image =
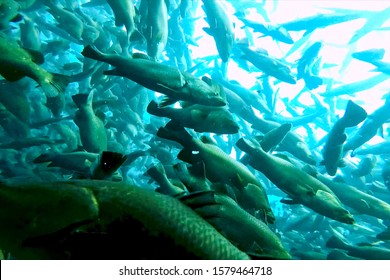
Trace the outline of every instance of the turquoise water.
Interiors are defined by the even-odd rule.
[[[1,188],[12,191],[0,194],[0,225],[6,231],[0,238],[0,248],[6,258],[64,258],[63,252],[72,250],[75,234],[117,234],[131,225],[141,228],[141,232],[153,233],[147,221],[131,212],[127,214],[137,221],[123,222],[112,232],[110,222],[72,212],[66,206],[57,225],[51,212],[63,206],[52,202],[62,194],[44,196],[38,186],[35,196],[42,199],[43,214],[34,214],[38,206],[33,195],[16,203],[24,191],[29,192],[34,184],[42,182],[61,187],[65,180],[79,188],[94,189],[95,180],[115,182],[125,188],[129,184],[179,198],[189,196],[181,202],[189,206],[243,252],[259,258],[285,258],[269,249],[263,239],[257,251],[243,244],[254,242],[245,234],[238,240],[226,233],[233,228],[232,212],[211,207],[201,211],[197,204],[191,206],[191,193],[212,193],[229,197],[268,230],[293,259],[359,258],[368,259],[386,258],[390,253],[388,231],[390,212],[388,137],[390,70],[390,4],[384,1],[181,1],[30,1],[11,1],[1,8],[0,75],[0,172]],[[237,141],[260,139],[271,130],[263,121],[272,121],[272,129],[290,123],[286,138],[268,134],[268,140],[250,143],[249,159]],[[170,255],[163,252],[149,258],[193,258],[193,255]],[[266,199],[276,221],[267,219],[261,198]],[[164,241],[144,239],[140,233],[136,242],[157,246]],[[63,235],[55,235],[57,247],[48,249],[48,236],[59,232]],[[25,224],[42,218],[45,222],[33,230]],[[148,258],[146,253],[138,254],[139,247],[134,253],[119,258]],[[119,219],[111,196],[107,212]],[[346,191],[325,187],[333,182],[342,182]],[[175,119],[164,138],[160,132],[170,119]],[[334,246],[350,255],[334,257]],[[343,240],[343,245],[331,245],[332,236]],[[222,215],[222,222],[213,222],[209,215]],[[171,239],[189,240],[194,237],[171,235]],[[28,245],[37,236],[45,236],[35,245]],[[94,224],[79,225],[85,218],[92,219]],[[31,246],[51,252],[39,255]],[[224,104],[210,103],[218,95]],[[11,187],[22,187],[22,193],[14,192]],[[153,112],[151,100],[160,103]],[[253,183],[261,190],[248,188],[248,183]],[[157,175],[151,175],[150,169],[157,166]],[[186,132],[199,141],[186,139]],[[69,257],[90,258],[76,253]],[[149,208],[152,214],[158,208],[151,204]],[[309,173],[312,179],[301,179]],[[180,246],[190,250],[186,242]],[[218,198],[209,205],[218,205]],[[167,223],[175,221],[168,216]]]

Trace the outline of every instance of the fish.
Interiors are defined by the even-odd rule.
[[[58,27],[63,29],[77,41],[82,41],[82,36],[84,29],[84,24],[82,20],[72,11],[65,7],[57,5],[50,1],[44,0],[44,4],[48,6],[48,12],[51,13],[58,23]]]
[[[294,44],[294,40],[293,39],[289,33],[284,27],[280,26],[278,26],[247,19],[243,13],[241,12],[236,12],[236,14],[237,18],[245,24],[243,28],[246,27],[252,28],[254,32],[258,32],[263,34],[265,36],[269,36],[273,38],[274,40],[282,42],[288,44]]]
[[[213,37],[220,57],[222,61],[226,63],[228,61],[234,42],[235,38],[234,27],[221,1],[215,0],[202,0],[203,4],[202,7],[206,14],[209,27],[203,28],[204,31]]]
[[[219,92],[212,88],[200,79],[197,78],[176,68],[161,64],[150,60],[138,58],[139,59],[129,59],[116,55],[105,54],[87,45],[82,52],[83,56],[108,63],[116,67],[114,70],[103,71],[105,75],[112,75],[123,76],[134,81],[147,88],[161,93],[166,95],[170,98],[164,104],[168,105],[180,100],[187,101],[198,104],[213,106],[225,106],[226,102]]]
[[[289,84],[296,84],[296,79],[292,74],[290,69],[288,65],[279,60],[268,55],[260,52],[256,52],[250,49],[249,47],[242,44],[240,47],[244,54],[240,58],[250,62],[257,68],[265,74],[272,76],[280,80]]]
[[[338,120],[334,125],[329,133],[327,137],[327,141],[324,146],[323,151],[323,161],[320,163],[325,166],[328,174],[332,176],[336,174],[338,167],[343,166],[342,160],[343,150],[343,145],[347,139],[347,135],[345,133],[345,129],[349,127],[353,127],[364,121],[367,116],[366,111],[361,107],[353,102],[354,101],[349,100],[346,108],[343,117]]]
[[[185,186],[184,185],[184,189],[176,185],[168,178],[163,165],[160,163],[158,163],[147,170],[147,174],[154,180],[159,184],[159,186],[156,190],[157,192],[173,197],[179,197],[188,193]]]
[[[105,259],[109,258],[118,259],[176,259],[180,257],[188,259],[249,259],[248,255],[238,249],[207,222],[187,206],[175,198],[128,184],[94,180],[74,180],[70,181],[26,183],[8,185],[0,183],[0,196],[6,211],[0,211],[0,225],[6,225],[7,230],[0,233],[0,247],[10,253],[14,258],[29,259],[45,259],[54,257],[58,259]],[[156,244],[166,248],[163,250],[155,250]],[[24,193],[22,204],[19,195],[20,191]],[[131,235],[140,238],[128,239],[131,230]],[[98,248],[92,246],[100,239]],[[131,248],[131,250],[119,250],[124,247]]]
[[[6,80],[2,80],[0,83],[0,101],[5,108],[21,121],[25,123],[30,123],[31,106],[26,93],[28,90],[28,85],[23,80],[16,82],[11,83]]]
[[[351,156],[355,156],[372,155],[376,155],[389,154],[390,152],[390,142],[387,141],[369,146],[364,147],[360,147],[352,151]]]
[[[358,148],[375,136],[378,130],[383,124],[385,122],[390,118],[389,112],[390,100],[386,100],[384,105],[379,108],[371,114],[367,116],[366,120],[364,121],[362,125],[347,141],[344,146],[344,151],[354,150]]]
[[[42,88],[47,97],[54,97],[59,94],[63,94],[67,85],[70,82],[69,77],[64,75],[51,73],[42,68],[38,64],[43,62],[42,59],[34,55],[22,48],[15,42],[7,36],[3,34],[0,34],[0,74],[7,80],[11,82],[17,81],[26,76],[31,78],[37,82]]]
[[[10,137],[15,139],[22,138],[28,138],[30,135],[30,128],[28,124],[20,120],[1,103],[0,104],[0,118],[1,120],[0,125],[4,130]]]
[[[42,45],[38,28],[36,24],[34,24],[33,20],[27,17],[27,16],[23,16],[24,22],[20,24],[20,30],[21,36],[20,34],[21,43],[22,47],[26,49],[36,51],[42,53]]]
[[[390,219],[390,204],[372,195],[366,193],[350,185],[344,183],[333,181],[323,175],[317,174],[316,178],[328,186],[346,206],[351,207],[354,211],[358,213],[372,216],[377,218],[386,220]]]
[[[370,49],[358,52],[354,52],[351,56],[356,59],[366,62],[373,63],[373,62],[382,60],[382,57],[383,59],[385,53],[385,49],[381,48],[377,48],[379,49]]]
[[[283,202],[291,204],[300,204],[304,205],[318,213],[332,219],[348,224],[353,224],[354,220],[351,214],[345,209],[340,201],[334,193],[324,184],[312,176],[298,168],[287,160],[265,153],[259,144],[240,138],[236,144],[238,148],[251,156],[250,165],[261,172],[280,189],[291,197],[291,201],[283,200]]]
[[[167,117],[184,127],[191,128],[198,132],[211,132],[219,134],[236,134],[239,130],[239,126],[230,112],[225,107],[215,107],[196,104],[184,107],[180,109],[171,108],[167,107],[159,108],[157,103],[152,100],[147,107],[147,112],[156,116]]]
[[[304,18],[300,18],[289,22],[282,23],[281,26],[285,28],[286,30],[291,31],[305,31],[305,35],[311,33],[316,29],[328,27],[328,26],[340,23],[358,19],[364,17],[364,13],[355,12],[351,12],[343,14],[329,13],[322,13]]]
[[[332,88],[326,90],[323,95],[326,97],[334,97],[344,95],[352,95],[359,92],[370,89],[371,88],[378,84],[383,82],[388,79],[387,75],[383,74],[379,74],[372,77],[347,84]]]
[[[91,165],[91,179],[102,180],[109,180],[122,164],[127,160],[127,156],[119,153],[108,151],[103,151],[98,157],[95,161],[93,165]]]
[[[131,40],[131,38],[134,38],[137,31],[135,19],[136,17],[136,12],[134,4],[132,0],[107,0],[108,5],[110,6],[115,16],[115,24],[116,26],[120,26],[124,25],[126,29],[128,36],[129,40]]]
[[[284,138],[280,144],[278,149],[281,151],[286,151],[290,153],[299,159],[309,164],[314,165],[316,164],[316,161],[310,150],[309,146],[305,142],[298,134],[293,131],[289,131]],[[270,131],[275,128],[276,128],[282,125],[274,121],[266,120],[260,118],[256,118],[254,122],[252,122],[252,128],[258,130],[264,134],[268,133]]]
[[[6,143],[1,143],[0,145],[0,149],[13,149],[20,150],[25,148],[29,148],[34,146],[47,145],[55,145],[64,144],[66,140],[60,139],[51,139],[47,137],[31,137],[29,138],[15,139],[14,141]]]
[[[262,185],[252,173],[241,163],[235,160],[215,145],[210,143],[205,138],[201,141],[191,136],[184,128],[177,125],[172,121],[157,131],[157,136],[180,143],[185,148],[179,153],[178,158],[190,163],[203,162],[205,167],[205,173],[207,178],[211,181],[225,183],[240,190],[245,188],[249,184],[251,183],[263,189]],[[264,196],[256,198],[262,203],[262,209],[268,221],[274,221],[274,216],[270,207],[268,199],[265,190],[261,192]],[[197,151],[197,154],[193,154],[192,151]]]
[[[310,46],[306,49],[302,56],[298,61],[297,68],[297,80],[304,79],[306,87],[310,90],[315,89],[320,86],[324,82],[321,78],[313,74],[313,68],[315,64],[319,59],[319,53],[323,45],[323,42],[315,42]]]
[[[377,160],[375,156],[368,156],[363,158],[362,158],[357,168],[351,171],[352,176],[361,177],[365,176],[370,175],[376,164]]]
[[[390,250],[388,249],[376,246],[365,246],[367,245],[358,246],[352,245],[343,240],[335,236],[331,236],[326,243],[326,247],[330,248],[334,248],[341,249],[347,251],[348,255],[353,257],[368,260],[388,260],[390,257]]]
[[[75,114],[74,119],[75,124],[78,126],[81,140],[84,149],[89,152],[95,153],[99,153],[107,150],[107,136],[103,121],[94,113],[92,106],[92,102],[94,93],[93,91],[88,94],[78,94],[71,96],[74,102],[78,108],[78,110]]]
[[[15,22],[19,21],[23,18],[22,17],[20,13],[21,8],[20,4],[16,1],[12,0],[1,0],[0,3],[0,17],[1,15],[0,24],[0,30],[5,30],[9,28],[9,23],[11,22]]]
[[[166,46],[168,38],[168,12],[166,4],[164,0],[142,0],[147,2],[147,13],[145,21],[145,27],[143,33],[145,37],[147,44],[147,53],[151,58],[156,59],[160,57]]]
[[[245,252],[250,256],[259,256],[259,258],[272,259],[290,259],[291,257],[286,250],[277,236],[263,222],[249,214],[237,205],[233,199],[225,195],[209,193],[198,193],[182,197],[181,200],[195,210],[199,215],[203,217],[229,240],[234,244],[237,244],[238,248]]]
[[[32,160],[34,164],[45,163],[49,162],[48,167],[59,167],[63,169],[76,172],[80,174],[90,174],[90,169],[93,163],[98,159],[99,155],[98,153],[92,153],[84,151],[75,151],[64,153],[58,152],[52,151],[54,152],[49,152],[41,154]]]

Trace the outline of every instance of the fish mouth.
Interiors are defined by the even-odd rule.
[[[222,98],[213,98],[211,101],[211,102],[213,105],[214,106],[226,106],[227,104],[226,100],[225,100]]]

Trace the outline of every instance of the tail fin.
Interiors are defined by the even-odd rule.
[[[152,115],[156,116],[160,116],[160,117],[164,116],[161,111],[163,109],[160,109],[157,103],[153,100],[152,100],[147,107],[147,112]]]
[[[100,157],[100,159],[96,167],[92,170],[91,171],[91,178],[94,179],[103,179],[106,177],[110,176],[126,161],[127,157],[127,156],[119,153],[107,151],[103,151],[103,152]]]
[[[90,58],[96,60],[103,61],[104,57],[104,54],[96,49],[97,48],[90,46],[92,45],[86,45],[81,53],[84,57]]]
[[[157,132],[156,136],[169,140],[174,141],[180,144],[184,147],[188,147],[193,139],[193,138],[182,126],[178,125],[173,121],[169,121],[165,126],[166,127],[161,127]]]
[[[305,84],[308,89],[311,90],[318,88],[319,86],[323,84],[323,79],[317,76],[309,75],[308,75],[304,77]]]
[[[334,236],[331,236],[326,243],[326,247],[329,248],[341,249],[345,250],[349,250],[350,246],[350,245],[345,242],[338,237]]]
[[[343,118],[342,118],[344,122],[345,127],[352,127],[357,125],[364,120],[367,116],[367,114],[365,110],[361,107],[355,103],[353,101],[349,100]]]
[[[260,145],[256,145],[251,141],[249,141],[243,138],[241,138],[236,142],[236,146],[244,152],[248,154],[250,154],[255,150],[259,150],[263,152],[264,154],[264,152]],[[256,149],[257,148],[259,149]]]
[[[65,90],[71,79],[69,76],[54,73],[50,73],[51,75],[49,82],[43,82],[42,81],[41,86],[47,97],[55,97],[59,94],[64,94]]]
[[[89,94],[84,94],[80,93],[72,96],[72,99],[78,108],[81,108],[87,105],[89,96]]]
[[[33,163],[43,163],[48,162],[52,160],[52,154],[48,153],[46,154],[42,154],[33,160]]]

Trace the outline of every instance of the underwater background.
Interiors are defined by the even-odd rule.
[[[334,1],[114,0],[70,1],[63,0],[0,0],[0,250],[2,259],[390,259],[390,150],[388,122],[390,118],[390,4],[386,1]]]

